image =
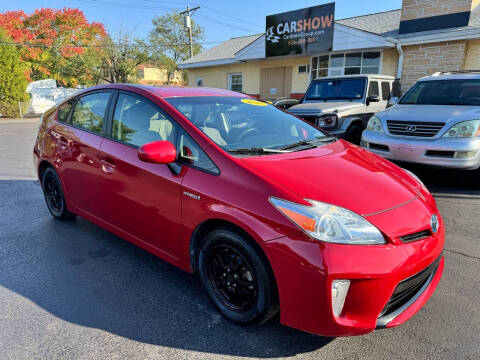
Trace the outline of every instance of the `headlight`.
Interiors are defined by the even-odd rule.
[[[322,128],[327,129],[335,128],[337,125],[337,116],[335,115],[324,115],[326,116],[322,116],[318,119],[317,126]]]
[[[306,206],[290,202],[276,198],[270,198],[271,203],[288,218],[310,236],[318,240],[332,243],[369,245],[370,244],[384,244],[385,240],[380,231],[361,216],[349,210],[329,204],[312,200],[304,199],[312,205]]]
[[[452,126],[442,137],[448,137],[452,138],[463,137],[476,137],[480,136],[480,120],[471,120],[467,121],[461,122]]]
[[[366,130],[373,131],[377,132],[384,133],[384,130],[380,119],[374,115],[369,119],[369,120],[367,124]]]

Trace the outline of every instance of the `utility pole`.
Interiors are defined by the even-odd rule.
[[[191,9],[187,6],[186,10],[179,14],[184,15],[184,27],[187,28],[189,35],[190,56],[191,57],[193,57],[193,46],[192,33],[191,14],[193,15],[194,12],[200,8],[200,6]]]

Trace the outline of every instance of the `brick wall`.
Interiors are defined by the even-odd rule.
[[[466,53],[464,69],[467,70],[480,70],[480,39],[475,39],[477,40],[470,40],[467,42],[467,46]]]
[[[479,0],[402,0],[402,12],[401,21],[411,20],[416,19],[434,16],[444,15],[462,12],[470,12],[479,2]]]
[[[401,82],[402,84],[402,93],[406,90],[420,78],[424,76],[430,75],[436,72],[461,70],[464,69],[465,59],[466,41],[457,41],[405,46],[403,47],[404,55],[403,69]]]

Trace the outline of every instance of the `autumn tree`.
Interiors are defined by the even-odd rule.
[[[27,83],[24,72],[25,70],[20,61],[20,54],[16,46],[7,45],[12,41],[5,35],[4,30],[0,29],[0,110],[0,114],[4,116],[15,117],[19,114],[19,102],[27,101],[28,97],[25,91],[26,91]]]
[[[155,17],[152,21],[154,28],[150,33],[147,41],[143,43],[145,50],[151,62],[167,70],[168,80],[178,69],[178,64],[190,57],[189,36],[187,30],[184,26],[184,20],[183,16],[177,12],[167,13],[167,14]],[[193,55],[199,54],[202,48],[200,41],[204,39],[204,29],[192,19],[191,25],[192,31]]]
[[[21,59],[27,64],[29,69],[28,74],[29,80],[38,80],[48,78],[54,78],[61,84],[65,86],[74,86],[78,84],[91,84],[101,64],[101,51],[98,47],[107,36],[103,25],[95,22],[89,23],[81,10],[65,8],[63,9],[38,9],[32,14],[27,15],[22,11],[10,11],[0,14],[0,28],[4,28],[12,41],[22,45],[20,53]]]

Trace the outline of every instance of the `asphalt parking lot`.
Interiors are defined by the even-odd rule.
[[[64,223],[53,220],[45,205],[39,184],[34,175],[31,152],[37,126],[36,120],[8,121],[0,120],[0,359],[168,359],[284,358],[317,359],[480,359],[480,206],[480,176],[475,184],[469,173],[411,168],[422,178],[433,193],[447,225],[447,237],[444,255],[446,264],[443,278],[434,295],[418,314],[398,328],[377,331],[365,336],[349,338],[324,338],[300,332],[280,325],[277,319],[264,326],[256,328],[240,328],[223,319],[211,305],[196,276],[189,275],[163,262],[152,255],[80,218],[72,222]]]

